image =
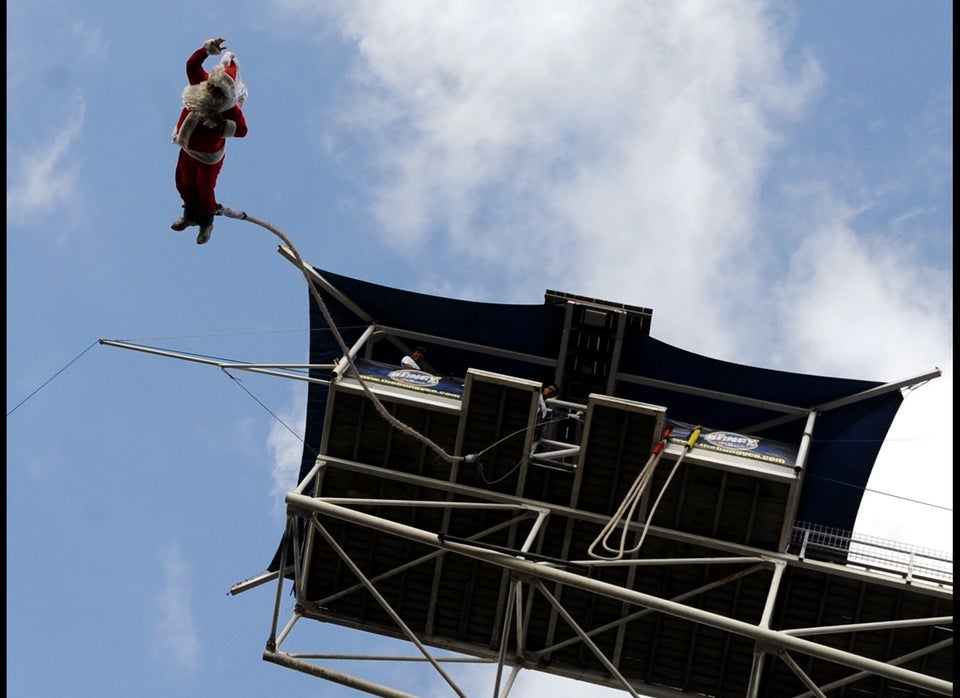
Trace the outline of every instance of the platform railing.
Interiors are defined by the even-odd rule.
[[[921,581],[952,588],[953,554],[811,523],[797,522],[792,530],[790,551],[803,558],[824,559],[871,571],[895,575],[908,582]]]

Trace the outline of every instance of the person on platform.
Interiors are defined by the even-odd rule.
[[[426,355],[426,350],[422,347],[416,347],[410,354],[403,357],[401,361],[401,367],[416,370],[423,370],[420,365],[420,362],[423,361]]]
[[[546,420],[552,410],[548,407],[546,400],[556,396],[558,391],[556,385],[552,384],[547,385],[542,387],[538,403],[538,421],[542,422]]]
[[[537,421],[534,432],[534,452],[541,440],[551,440],[555,438],[557,426],[557,420],[553,416],[554,410],[548,405],[546,401],[557,396],[558,392],[557,386],[553,383],[542,386],[538,398]]]
[[[183,214],[170,225],[173,230],[181,231],[192,225],[201,227],[196,242],[203,245],[211,238],[214,215],[226,215],[237,218],[247,217],[217,204],[215,191],[218,177],[223,165],[227,138],[241,138],[247,136],[248,128],[242,109],[247,97],[247,89],[240,77],[237,57],[224,46],[225,38],[209,39],[188,58],[185,66],[189,84],[182,91],[182,109],[172,135],[172,142],[181,147],[175,172],[175,184],[183,203]],[[221,61],[208,72],[202,66],[207,57],[222,55]]]

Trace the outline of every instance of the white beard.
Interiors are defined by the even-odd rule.
[[[207,114],[213,112],[220,112],[226,107],[227,99],[215,99],[207,89],[206,81],[193,85],[189,85],[184,88],[182,95],[183,106],[191,111],[202,114]]]

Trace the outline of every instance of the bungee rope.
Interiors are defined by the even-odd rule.
[[[291,252],[309,287],[311,294],[321,311],[341,349],[350,369],[359,375],[352,355],[319,292],[308,266],[291,240],[280,230],[268,222],[239,210],[223,207],[222,212],[226,217],[247,221],[263,227],[281,239]],[[449,454],[441,447],[430,439],[391,415],[365,382],[360,379],[359,383],[364,392],[374,405],[378,413],[389,423],[402,432],[419,440],[430,448],[441,458],[451,464],[464,460],[470,456],[456,456]]]
[[[645,491],[652,480],[658,464],[673,428],[669,425],[664,428],[661,439],[655,444],[647,461],[615,512],[588,549],[588,554],[591,558],[601,560],[619,560],[638,551],[643,544],[655,512],[667,488],[684,458],[696,443],[701,432],[701,427],[697,426],[684,444],[684,449],[673,466],[646,518],[646,522],[638,542],[632,548],[627,548],[627,538],[634,515]],[[618,527],[622,527],[618,543],[615,548],[609,543]],[[599,544],[609,555],[595,552]]]

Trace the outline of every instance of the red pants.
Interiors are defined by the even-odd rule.
[[[184,203],[184,217],[202,227],[212,223],[217,205],[215,191],[217,181],[224,159],[212,165],[199,162],[181,149],[176,167],[175,176],[176,187]]]

